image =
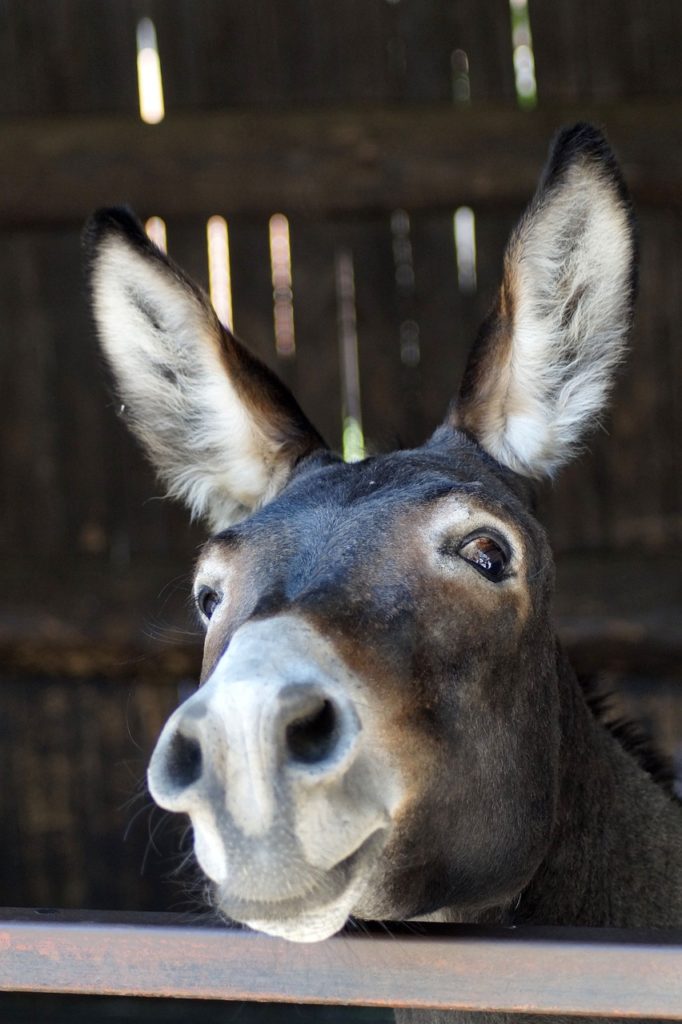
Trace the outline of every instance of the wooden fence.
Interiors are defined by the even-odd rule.
[[[239,930],[175,921],[171,915],[116,915],[5,911],[0,918],[0,990],[258,1001],[445,1010],[457,1010],[682,1020],[682,933],[550,928],[489,929],[469,926],[392,927],[390,932],[367,929],[355,935],[341,934],[323,943],[300,945]]]

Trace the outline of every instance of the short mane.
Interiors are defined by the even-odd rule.
[[[596,718],[637,762],[642,769],[672,798],[678,802],[682,801],[676,789],[676,773],[671,759],[659,750],[648,730],[641,721],[614,714],[614,704],[618,698],[615,690],[602,690],[597,675],[579,676],[579,681],[590,709]]]

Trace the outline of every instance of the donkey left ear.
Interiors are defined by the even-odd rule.
[[[296,463],[310,453],[326,446],[283,384],[221,325],[206,296],[181,270],[151,243],[137,219],[127,209],[104,209],[92,217],[85,231],[94,315],[104,354],[110,364],[129,424],[168,489],[168,493],[183,500],[194,516],[207,519],[214,532],[221,531],[272,499],[285,484]]]
[[[497,460],[517,472],[532,477],[548,475],[570,458],[583,436],[604,408],[615,370],[622,357],[631,320],[636,278],[636,249],[634,219],[622,176],[602,134],[590,125],[578,124],[558,134],[537,193],[510,239],[505,255],[503,280],[495,306],[480,331],[465,372],[459,398],[449,416],[449,424],[474,436]]]

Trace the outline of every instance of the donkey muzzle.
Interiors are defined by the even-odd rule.
[[[168,719],[149,767],[149,788],[156,802],[166,809],[188,813],[194,829],[195,851],[201,867],[220,887],[222,900],[230,907],[231,916],[244,920],[255,902],[327,899],[343,887],[358,854],[389,822],[385,787],[377,776],[376,759],[368,754],[357,681],[326,639],[302,618],[289,614],[248,623],[239,629],[207,682]]]

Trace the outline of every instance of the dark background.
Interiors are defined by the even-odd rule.
[[[169,253],[203,283],[207,281],[206,218],[221,213],[229,222],[235,330],[293,386],[303,407],[333,444],[340,444],[342,412],[335,263],[341,251],[353,255],[363,422],[368,443],[375,448],[420,441],[435,427],[455,391],[467,349],[492,297],[506,237],[533,188],[551,136],[559,126],[580,116],[606,126],[636,201],[641,231],[641,287],[631,358],[619,381],[613,412],[585,455],[542,493],[542,511],[559,559],[558,625],[580,671],[616,691],[616,706],[645,720],[663,750],[680,759],[682,736],[681,558],[682,316],[682,7],[677,0],[558,0],[529,3],[538,103],[520,102],[515,85],[512,24],[508,0],[0,0],[0,820],[4,841],[0,870],[0,905],[191,910],[196,890],[181,870],[183,827],[152,810],[142,784],[149,751],[167,714],[196,679],[201,641],[186,606],[191,567],[203,532],[188,526],[183,510],[157,500],[162,492],[120,423],[94,342],[83,285],[79,234],[93,207],[123,200],[167,221]],[[297,358],[280,360],[275,353],[267,221],[277,211],[290,217]],[[137,105],[135,27],[144,15],[157,25],[167,116],[159,126],[141,125]],[[453,239],[453,211],[464,204],[475,211],[477,290],[459,291]],[[400,340],[419,338],[419,363],[402,361]]]

